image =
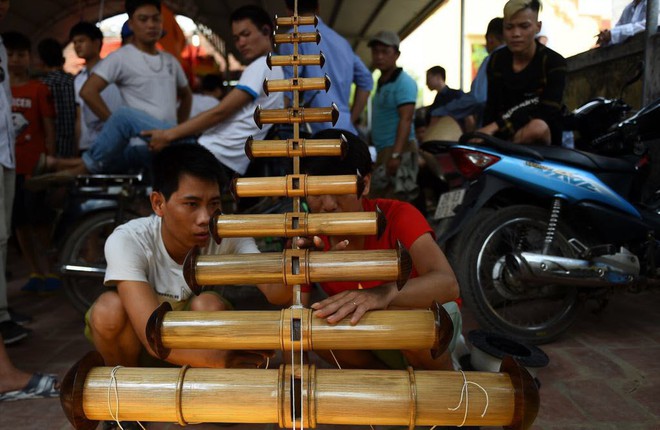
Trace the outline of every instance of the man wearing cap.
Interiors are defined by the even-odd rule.
[[[506,47],[492,53],[487,67],[488,85],[488,94],[484,117],[485,126],[477,131],[510,140],[515,143],[536,143],[561,145],[561,114],[567,67],[565,59],[559,54],[538,42],[536,37],[542,27],[538,17],[541,5],[539,0],[511,0],[504,6],[504,27],[503,31]]]
[[[395,64],[400,55],[399,46],[401,41],[396,33],[389,31],[380,31],[370,40],[368,45],[371,49],[373,66],[381,71],[381,75],[377,84],[377,89],[373,99],[372,125],[371,134],[372,141],[377,150],[376,171],[384,169],[386,175],[390,177],[396,177],[402,162],[402,156],[408,158],[408,154],[416,151],[413,129],[412,125],[417,94],[417,86],[414,79]],[[384,197],[391,195],[387,187],[384,192],[379,188],[378,193]],[[416,184],[416,171],[415,178],[410,182]]]

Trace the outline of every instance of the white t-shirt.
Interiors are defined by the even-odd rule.
[[[93,143],[103,127],[104,121],[101,121],[87,105],[80,96],[80,90],[89,77],[90,73],[88,72],[87,68],[83,68],[74,80],[75,100],[80,109],[80,134],[79,149],[82,150],[88,149]],[[113,112],[125,103],[116,85],[110,84],[101,92],[101,96],[110,111]]]
[[[8,60],[6,50],[0,36],[0,67],[4,76],[4,80],[0,85],[0,164],[5,167],[11,169],[15,169],[15,135],[11,112],[12,100],[12,95],[9,81]]]
[[[253,102],[246,105],[219,124],[209,129],[200,136],[198,142],[212,152],[223,164],[242,175],[246,172],[249,161],[244,151],[245,141],[250,136],[257,140],[265,137],[271,125],[263,125],[260,130],[254,122],[253,115],[256,108],[259,104],[263,110],[283,108],[283,94],[279,92],[272,93],[268,97],[264,92],[263,87],[264,79],[274,80],[283,78],[283,72],[281,67],[274,67],[271,71],[266,64],[266,55],[256,59],[244,70],[238,83],[234,90],[245,91],[253,98]]]
[[[105,244],[105,255],[107,262],[107,268],[103,285],[114,286],[120,281],[133,281],[149,283],[155,291],[161,303],[165,301],[170,302],[176,310],[176,303],[186,301],[193,293],[187,285],[183,276],[182,266],[172,259],[166,249],[162,239],[161,228],[161,218],[155,215],[148,217],[139,218],[117,227],[107,240]],[[213,241],[201,252],[208,255],[260,253],[252,238],[226,238],[218,246]]]
[[[221,102],[215,97],[203,94],[193,94],[190,116],[192,118],[196,116],[202,112],[206,111],[218,105]]]
[[[132,44],[128,44],[107,56],[103,61],[96,66],[93,72],[110,84],[113,83],[117,85],[127,106],[140,110],[157,119],[176,124],[177,120],[176,110],[177,104],[177,89],[188,86],[188,82],[181,66],[175,57],[165,52],[160,52],[154,56],[141,51]]]

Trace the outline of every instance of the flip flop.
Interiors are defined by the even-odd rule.
[[[48,374],[34,373],[28,383],[23,389],[4,393],[0,393],[0,402],[5,401],[13,401],[29,399],[44,398],[56,397],[59,396],[59,384],[56,375]]]

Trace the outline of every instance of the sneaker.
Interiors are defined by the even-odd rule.
[[[19,325],[23,326],[32,322],[33,318],[27,315],[16,312],[11,308],[7,308],[10,315],[11,321],[12,321]]]
[[[62,282],[58,275],[52,274],[48,274],[45,278],[41,291],[47,292],[51,292],[56,291],[62,288]]]
[[[44,277],[41,275],[35,273],[31,273],[29,278],[27,282],[21,287],[21,291],[30,292],[34,292],[43,291],[44,287]]]
[[[27,337],[30,332],[31,331],[27,329],[10,320],[6,321],[0,323],[0,331],[5,345],[13,344]]]

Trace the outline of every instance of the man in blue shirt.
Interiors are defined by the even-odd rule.
[[[466,120],[466,127],[472,129],[481,126],[483,111],[486,103],[488,88],[488,81],[486,72],[488,63],[490,58],[490,54],[504,45],[503,34],[503,19],[499,17],[490,20],[485,37],[486,41],[486,49],[489,55],[483,60],[479,68],[476,76],[472,83],[470,91],[462,97],[451,101],[444,105],[431,110],[431,126],[435,123],[439,117],[446,116],[450,116],[458,121],[462,120]],[[473,126],[467,126],[470,122],[467,118],[474,114],[476,124]]]
[[[372,122],[371,133],[372,141],[377,151],[377,157],[376,166],[385,165],[386,173],[394,178],[399,170],[403,153],[416,151],[413,128],[412,124],[417,93],[417,86],[413,78],[395,64],[400,55],[399,47],[400,39],[396,33],[389,31],[381,31],[371,38],[368,45],[371,49],[373,66],[381,71],[372,105]]]
[[[333,101],[337,106],[340,113],[339,118],[334,128],[343,129],[357,135],[355,125],[366,104],[373,85],[373,79],[371,73],[361,60],[353,51],[349,43],[319,18],[317,28],[321,34],[321,41],[319,45],[309,43],[299,44],[299,55],[317,55],[322,51],[327,60],[323,69],[318,66],[302,66],[298,68],[300,77],[321,77],[326,73],[332,82],[329,91],[308,91],[304,93],[304,98],[301,102],[301,106],[312,107],[328,107]],[[318,15],[319,10],[318,0],[298,0],[298,15]],[[332,127],[331,123],[310,123],[313,133]],[[283,55],[293,55],[293,44],[282,44],[279,51]],[[356,86],[355,94],[352,108],[348,105],[353,82]],[[290,79],[293,75],[292,67],[284,67],[285,78]],[[299,26],[299,32],[314,32],[313,26]],[[293,14],[294,0],[285,0],[290,14]]]

